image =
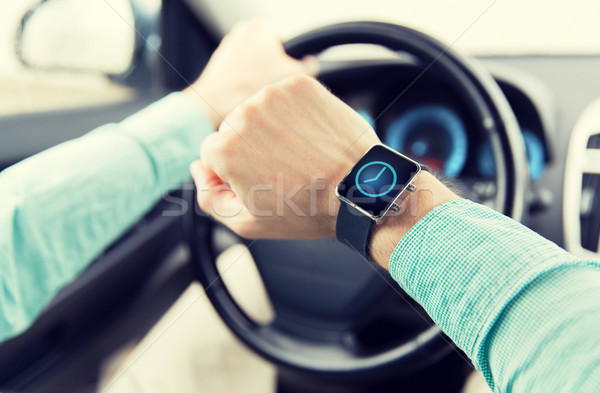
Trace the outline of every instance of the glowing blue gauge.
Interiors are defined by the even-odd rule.
[[[423,105],[415,108],[401,115],[391,123],[384,138],[384,143],[394,149],[410,156],[437,170],[441,170],[447,175],[451,177],[457,176],[463,168],[467,158],[468,142],[465,127],[461,119],[455,111],[439,105]]]
[[[546,158],[545,155],[545,149],[542,142],[537,135],[532,132],[524,129],[522,134],[525,144],[530,174],[531,178],[535,180],[539,179],[543,174],[546,166],[545,163]]]
[[[483,177],[487,178],[491,178],[495,177],[496,171],[493,151],[492,150],[491,144],[489,141],[485,141],[479,148],[477,152],[477,167],[479,172]]]
[[[545,150],[542,142],[536,134],[526,129],[522,131],[522,137],[525,145],[530,175],[533,180],[537,180],[543,175],[546,166],[545,163]],[[481,175],[487,178],[492,178],[496,174],[494,158],[491,146],[489,141],[487,141],[481,145],[477,153],[477,167]]]
[[[375,121],[370,112],[364,109],[361,109],[357,110],[358,115],[359,114],[370,124],[373,130],[375,130]]]

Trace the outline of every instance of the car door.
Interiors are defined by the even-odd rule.
[[[180,89],[197,76],[215,47],[216,40],[179,0],[159,2],[147,0],[96,1],[81,3],[76,0],[59,1],[48,0],[0,4],[1,33],[7,44],[0,47],[4,61],[0,65],[0,165],[2,170],[30,156],[64,141],[78,137],[102,124],[119,121],[172,90]],[[170,208],[169,198],[165,198],[158,206],[102,255],[72,283],[58,294],[30,328],[19,336],[0,344],[0,390],[55,391],[93,391],[103,361],[124,345],[141,338],[193,280],[186,247],[183,242],[181,215],[161,214]],[[102,62],[105,57],[122,57],[129,49],[128,62]]]

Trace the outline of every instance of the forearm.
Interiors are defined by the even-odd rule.
[[[390,273],[406,292],[421,304],[434,320],[473,361],[477,368],[483,371],[490,385],[499,387],[501,391],[517,391],[528,392],[543,391],[541,380],[554,381],[558,378],[570,382],[578,378],[578,368],[588,366],[583,356],[575,355],[579,349],[572,345],[574,341],[594,345],[593,331],[598,321],[598,279],[592,279],[592,285],[586,289],[588,316],[576,322],[567,309],[581,309],[582,296],[575,296],[576,288],[573,280],[556,288],[562,280],[556,271],[573,270],[593,271],[597,276],[597,263],[581,261],[518,223],[487,208],[465,200],[451,198],[442,204],[445,187],[430,183],[441,194],[436,201],[435,195],[426,198],[414,196],[406,204],[417,203],[416,214],[404,214],[377,228],[372,239],[371,252],[378,262],[385,267],[388,254]],[[546,295],[555,289],[560,292],[562,308],[549,313],[556,299]],[[560,361],[562,355],[581,360],[576,364],[570,364],[566,372]],[[588,333],[588,337],[574,337],[571,328]],[[544,362],[530,362],[537,356],[547,356]],[[384,253],[378,254],[377,247],[383,247]],[[597,365],[599,354],[595,352],[594,356]]]
[[[0,341],[24,329],[55,292],[72,278],[150,208],[164,192],[187,177],[190,162],[199,157],[201,144],[205,136],[219,125],[223,117],[259,90],[287,76],[297,74],[316,75],[319,66],[314,59],[295,60],[287,55],[277,34],[260,20],[238,23],[212,55],[200,78],[181,94],[176,94],[117,125],[104,126],[80,139],[53,148],[19,164],[0,175],[0,192],[7,197],[0,206],[0,333]]]
[[[188,164],[199,155],[199,148],[203,139],[213,128],[194,102],[176,93],[120,123],[103,126],[81,138],[63,144],[25,160],[0,174],[0,191],[3,196],[3,203],[0,207],[0,223],[2,230],[0,237],[0,341],[18,333],[27,327],[58,289],[70,281],[100,253],[143,215],[166,191],[186,179]]]

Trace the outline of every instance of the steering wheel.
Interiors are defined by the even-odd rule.
[[[235,335],[256,352],[280,367],[323,377],[344,378],[370,378],[392,372],[396,375],[411,372],[429,364],[450,351],[449,341],[431,321],[422,325],[408,336],[374,348],[364,348],[364,342],[356,332],[356,327],[364,324],[365,317],[372,318],[377,305],[387,292],[401,291],[389,278],[346,248],[330,240],[314,241],[256,241],[248,244],[274,306],[276,316],[272,323],[265,325],[257,324],[237,304],[220,277],[216,264],[217,253],[216,236],[225,229],[208,217],[192,213],[186,219],[186,231],[196,272],[218,314]],[[372,22],[353,22],[322,27],[299,36],[285,43],[286,52],[296,58],[311,54],[317,54],[333,46],[347,44],[376,44],[397,52],[405,52],[417,58],[425,72],[434,72],[452,86],[464,101],[480,129],[490,140],[496,165],[496,209],[519,221],[523,208],[526,177],[525,153],[518,125],[505,98],[489,74],[431,37],[402,26]]]

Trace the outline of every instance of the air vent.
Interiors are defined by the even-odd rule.
[[[582,186],[580,208],[580,243],[583,248],[594,252],[598,251],[598,245],[600,237],[600,174],[583,174],[582,181]]]
[[[598,133],[589,137],[587,145],[587,149],[600,149],[600,131],[598,131]]]
[[[593,257],[597,258],[600,254],[599,244],[600,236],[600,100],[596,100],[584,111],[572,132],[566,160],[563,205],[563,222],[565,243],[567,250],[581,257]]]

